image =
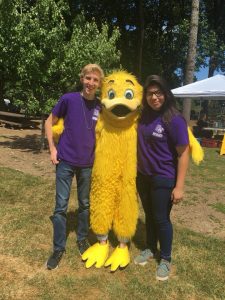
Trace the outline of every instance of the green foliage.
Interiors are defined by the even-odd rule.
[[[121,54],[121,62],[122,66],[137,75],[138,53],[142,50],[142,76],[143,80],[147,75],[155,73],[161,74],[167,78],[174,87],[183,81],[184,69],[185,69],[190,28],[191,10],[191,1],[154,1],[116,0],[112,2],[106,0],[102,1],[90,0],[92,1],[77,1],[69,0],[72,16],[84,10],[86,19],[90,20],[94,17],[98,26],[103,22],[107,22],[110,30],[115,25],[119,27],[121,34],[118,44]],[[224,1],[209,0],[205,0],[200,2],[200,8],[201,16],[199,26],[198,45],[197,50],[196,71],[202,66],[209,66],[208,57],[214,56],[217,68],[218,69],[224,70],[224,53],[225,3]],[[142,33],[144,40],[142,49],[139,40]],[[141,24],[143,24],[143,32],[140,31]],[[142,15],[140,12],[140,6],[142,6]]]
[[[20,106],[26,113],[39,114],[48,113],[58,98],[60,94],[64,93],[74,82],[78,83],[79,79],[79,72],[84,65],[90,62],[100,63],[102,67],[107,69],[118,64],[120,58],[120,54],[116,49],[116,43],[119,36],[119,32],[116,28],[110,36],[108,32],[108,27],[105,23],[100,31],[94,22],[87,22],[83,16],[76,19],[72,27],[72,36],[66,24],[65,18],[69,13],[67,0],[54,1],[56,0],[45,0],[33,2],[33,5],[27,1],[23,0],[18,0],[8,1],[4,0],[0,6],[1,26],[0,43],[3,47],[3,53],[0,60],[1,64],[2,76],[1,80],[3,83],[4,95],[16,99],[14,103]],[[4,11],[7,11],[7,17],[5,16]]]
[[[109,29],[107,24],[103,24],[100,31],[94,21],[86,22],[84,17],[85,16],[81,15],[74,20],[73,30],[70,41],[67,44],[65,48],[65,58],[64,63],[61,64],[60,67],[61,72],[65,74],[64,81],[65,84],[71,84],[71,79],[73,79],[75,85],[79,85],[79,73],[81,69],[85,64],[90,63],[98,63],[103,67],[105,72],[111,69],[115,66],[117,66],[120,58],[120,52],[116,50],[115,46],[118,39],[120,35],[119,31],[116,27],[110,37],[109,33]]]
[[[119,27],[121,34],[121,38],[119,39],[118,46],[121,52],[121,63],[123,67],[137,75],[138,64],[140,50],[140,35],[143,34],[144,39],[142,53],[142,77],[144,80],[148,74],[160,74],[165,76],[173,85],[177,84],[179,79],[176,71],[179,67],[183,69],[187,46],[189,30],[183,31],[182,25],[184,21],[190,23],[191,1],[130,1],[126,0],[118,1],[116,0],[112,3],[108,1],[98,1],[98,4],[95,0],[89,1],[71,1],[71,9],[74,14],[79,13],[82,9],[85,13],[86,20],[90,20],[94,17],[99,27],[102,21],[106,21],[110,29],[115,25]],[[143,33],[140,32],[141,23],[142,19],[144,24]],[[142,4],[143,13],[141,16],[139,8]]]
[[[187,54],[191,9],[191,0],[185,1],[140,1],[116,0],[112,2],[106,0],[102,1],[44,0],[40,1],[30,0],[1,0],[0,5],[0,45],[1,49],[0,64],[0,99],[4,97],[17,100],[18,104],[29,113],[49,112],[53,102],[64,92],[78,86],[80,70],[86,63],[95,62],[100,64],[106,72],[120,66],[137,75],[139,71],[139,53],[142,53],[142,78],[145,79],[147,75],[154,73],[160,74],[167,78],[173,88],[183,81],[183,77]],[[224,1],[205,0],[200,3],[200,17],[197,52],[196,69],[209,65],[208,58],[210,57],[215,69],[224,70],[225,43],[224,38]],[[140,45],[140,37],[143,33],[143,46]],[[142,5],[143,10],[142,15],[139,9]],[[140,31],[142,23],[144,27],[142,32]]]
[[[209,23],[213,21],[207,18],[207,12],[205,7],[204,4],[200,15],[199,32],[198,50],[201,54],[201,58],[197,60],[197,64],[202,66],[207,67],[208,64],[204,58],[213,56],[214,54],[217,58],[217,67],[222,67],[224,63],[225,47],[225,39],[220,37],[220,32],[218,32],[218,28],[216,28]],[[224,20],[224,24],[225,26],[225,22]]]
[[[225,73],[225,2],[222,0],[204,0],[203,4],[204,14],[207,24],[206,30],[207,30],[209,34],[208,43],[205,48],[208,49],[208,55],[210,59],[209,62],[210,72],[212,77],[214,70],[220,70]],[[207,38],[207,32],[206,35]]]

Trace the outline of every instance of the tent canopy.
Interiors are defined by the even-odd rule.
[[[173,89],[172,92],[173,93],[175,97],[186,98],[196,98],[212,100],[225,100],[225,76],[223,75],[215,75],[215,76],[199,81],[177,88]]]

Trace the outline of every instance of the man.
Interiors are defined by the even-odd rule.
[[[45,123],[45,128],[48,141],[52,164],[56,165],[56,201],[54,213],[51,219],[53,223],[53,252],[47,262],[47,268],[50,270],[57,268],[65,250],[66,242],[66,214],[69,200],[72,181],[74,175],[76,176],[78,201],[79,206],[78,213],[77,243],[80,254],[83,254],[89,246],[87,238],[89,229],[89,198],[91,174],[94,159],[95,139],[95,127],[100,108],[100,103],[96,96],[96,90],[100,87],[104,74],[101,68],[95,64],[88,64],[81,71],[80,79],[83,87],[81,92],[68,93],[62,96],[52,111]],[[57,145],[54,144],[52,128],[58,121],[60,117],[64,119],[64,129]]]

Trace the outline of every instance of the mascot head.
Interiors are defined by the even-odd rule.
[[[101,98],[103,115],[104,115],[112,122],[119,123],[123,123],[123,121],[132,120],[138,115],[139,109],[141,105],[142,95],[142,87],[134,76],[125,71],[116,71],[105,77],[102,86],[102,94]]]

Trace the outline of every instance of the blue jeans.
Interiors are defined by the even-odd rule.
[[[138,173],[137,178],[137,187],[138,191],[143,207],[145,213],[146,239],[147,246],[154,254],[157,250],[157,246],[158,240],[160,247],[160,257],[170,261],[171,259],[173,232],[172,224],[170,218],[170,214],[172,206],[171,195],[173,189],[175,185],[175,179],[166,178],[158,176],[148,176]]]
[[[91,174],[92,168],[85,168],[75,167],[70,165],[64,161],[60,161],[56,168],[56,201],[54,213],[51,219],[53,223],[53,244],[54,250],[65,250],[66,242],[66,215],[68,207],[72,181],[75,174],[77,182],[78,206],[79,204],[78,213],[78,217],[77,240],[80,241],[86,239],[88,235],[89,229],[89,198],[91,178]]]

